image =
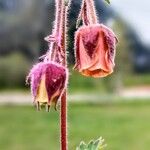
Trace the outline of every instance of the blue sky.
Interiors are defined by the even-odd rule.
[[[137,30],[137,33],[140,37],[143,42],[147,45],[150,46],[150,0],[109,0],[111,1],[111,5],[115,10],[117,12],[123,17],[136,32]]]

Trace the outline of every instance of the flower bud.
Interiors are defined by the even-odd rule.
[[[101,24],[91,24],[93,25],[83,26],[77,30],[75,37],[75,50],[76,60],[75,69],[77,70],[83,75],[97,78],[98,77],[104,77],[112,73],[115,65],[114,60],[115,59],[116,47],[117,39],[112,30]]]
[[[66,88],[68,76],[68,70],[64,67],[56,63],[52,62],[41,62],[33,66],[27,78],[27,81],[30,80],[31,90],[34,100],[38,107],[38,110],[40,105],[47,104],[49,108],[52,103],[54,103],[56,109],[57,102],[63,93],[64,89]]]

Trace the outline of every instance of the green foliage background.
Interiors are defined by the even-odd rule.
[[[68,119],[69,121],[68,129],[69,129],[68,135],[69,139],[69,150],[75,150],[76,146],[78,146],[81,141],[85,141],[87,143],[92,139],[98,138],[101,134],[103,137],[107,145],[106,150],[148,150],[150,146],[150,136],[149,132],[150,122],[150,102],[142,100],[140,101],[125,102],[115,103],[95,103],[97,104],[89,103],[82,103],[70,104],[68,109],[69,113]],[[0,149],[5,150],[58,150],[59,148],[59,117],[58,119],[59,112],[56,112],[52,109],[50,113],[44,111],[40,112],[36,112],[33,107],[25,106],[0,106],[0,121],[1,119],[0,128]]]

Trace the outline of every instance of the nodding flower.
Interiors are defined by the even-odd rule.
[[[112,73],[115,65],[114,61],[115,57],[116,47],[117,39],[115,35],[112,30],[102,24],[92,24],[85,26],[85,25],[80,27],[77,31],[75,37],[75,47],[76,63],[74,68],[79,71],[82,75],[98,78],[99,77],[104,77]]]
[[[27,78],[27,82],[29,81],[31,86],[31,90],[33,97],[35,103],[36,103],[38,111],[39,109],[40,111],[40,106],[46,104],[47,106],[47,110],[49,111],[51,104],[54,104],[56,109],[57,102],[63,93],[64,89],[66,88],[68,76],[68,71],[66,68],[55,62],[41,62],[33,66]]]

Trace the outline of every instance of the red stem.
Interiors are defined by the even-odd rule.
[[[61,150],[67,150],[67,103],[66,98],[67,96],[66,91],[65,91],[61,99]]]
[[[67,94],[66,89],[63,95],[62,94],[61,103],[61,110],[60,114],[61,113],[60,115],[61,119],[60,117],[61,131],[61,150],[66,150],[68,149],[67,136]],[[67,15],[67,8],[69,7],[65,6],[65,0],[63,0],[63,6],[62,6],[63,8],[61,18],[62,35],[61,37],[62,41],[61,39],[61,45],[63,52],[64,57],[63,60],[62,65],[65,65],[63,66],[67,67],[67,63],[66,48],[66,31]]]

